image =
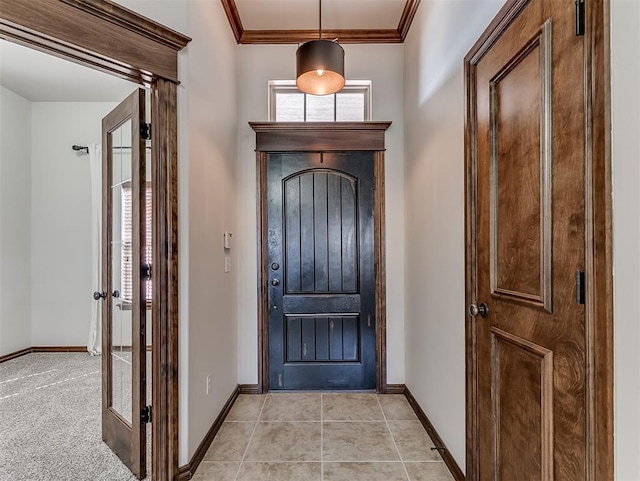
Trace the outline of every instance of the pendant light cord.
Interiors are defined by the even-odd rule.
[[[318,30],[319,39],[321,39],[322,23],[322,0],[319,0],[319,32]]]

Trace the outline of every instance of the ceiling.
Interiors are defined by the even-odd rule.
[[[0,40],[0,85],[31,101],[75,101],[79,102],[102,101],[116,102],[122,100],[135,89],[137,85],[99,71],[1,39]],[[318,17],[318,0],[221,0],[237,41],[244,44],[260,44],[297,43],[317,37]],[[399,43],[403,42],[421,0],[322,0],[323,37],[332,39],[338,38],[341,43]]]
[[[297,43],[318,37],[318,0],[221,0],[238,44],[258,44]],[[341,43],[403,43],[421,0],[322,0],[322,25],[323,37],[331,39],[338,38]]]
[[[36,102],[57,101],[80,102],[114,102],[121,101],[135,89],[137,85],[109,74],[76,64],[70,61],[4,40],[0,38],[0,85],[29,100]]]

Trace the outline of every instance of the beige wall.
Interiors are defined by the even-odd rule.
[[[504,2],[467,0],[454,1],[438,0],[421,3],[405,45],[405,166],[406,241],[406,383],[432,422],[461,468],[465,466],[465,369],[464,338],[465,309],[464,270],[464,123],[463,58]]]
[[[295,45],[279,46],[240,46],[238,67],[239,109],[238,166],[239,170],[238,233],[233,239],[238,247],[238,314],[239,344],[238,366],[240,383],[257,383],[257,259],[255,134],[249,126],[248,121],[267,121],[268,80],[290,80],[295,78]],[[347,78],[355,80],[372,80],[373,102],[373,120],[389,120],[393,122],[386,135],[386,215],[387,269],[388,383],[404,383],[404,184],[403,105],[402,101],[403,75],[403,47],[399,45],[345,45],[345,65]]]
[[[612,93],[612,162],[614,199],[613,203],[614,275],[615,383],[615,433],[616,477],[618,481],[640,481],[640,327],[638,303],[640,295],[640,173],[640,4],[637,0],[611,0]]]

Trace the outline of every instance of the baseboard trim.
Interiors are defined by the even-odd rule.
[[[261,390],[258,384],[241,384],[238,386],[239,392],[239,394],[262,394]]]
[[[33,346],[15,352],[0,356],[0,363],[2,363],[28,354],[33,353],[58,353],[81,352],[87,352],[87,346]]]
[[[14,359],[30,353],[32,352],[30,347],[1,356],[0,357],[0,363]]]
[[[240,384],[234,390],[204,438],[196,450],[188,464],[179,468],[177,481],[186,481],[192,478],[210,446],[240,393]]]
[[[405,394],[406,390],[406,385],[404,384],[387,384],[387,389],[386,394]]]
[[[31,346],[31,353],[60,353],[83,352],[88,352],[86,344],[85,346]]]
[[[456,481],[465,481],[465,476],[432,424],[408,388],[405,387],[404,394],[423,426],[436,446],[436,447],[441,448],[440,453],[445,463]]]

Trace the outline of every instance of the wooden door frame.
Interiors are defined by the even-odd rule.
[[[258,382],[255,392],[263,393],[268,391],[269,354],[268,337],[268,315],[269,309],[268,288],[265,281],[268,277],[268,247],[265,236],[267,232],[267,160],[269,152],[316,152],[369,151],[374,153],[374,241],[375,273],[376,351],[376,391],[387,394],[386,314],[385,213],[384,153],[385,149],[385,133],[392,122],[329,122],[323,123],[279,122],[249,122],[256,134],[257,171],[258,251]]]
[[[152,340],[153,344],[153,450],[153,480],[168,481],[175,479],[178,473],[178,274],[177,109],[178,53],[190,42],[190,38],[150,20],[113,2],[105,0],[13,0],[0,4],[0,37],[85,66],[111,74],[149,88],[152,98],[152,157],[153,219],[153,275],[154,279]]]
[[[605,481],[613,479],[614,464],[613,433],[613,322],[612,201],[610,127],[610,89],[609,0],[589,0],[584,2],[586,15],[584,44],[585,142],[585,318],[587,370],[586,397],[587,481]],[[475,67],[495,41],[498,35],[527,4],[530,0],[509,0],[500,11],[465,58],[465,196],[466,212],[465,225],[466,247],[466,305],[477,301],[476,217],[477,207],[475,124]],[[467,315],[465,331],[466,373],[466,472],[468,481],[479,481],[478,429],[477,342],[475,320]]]

